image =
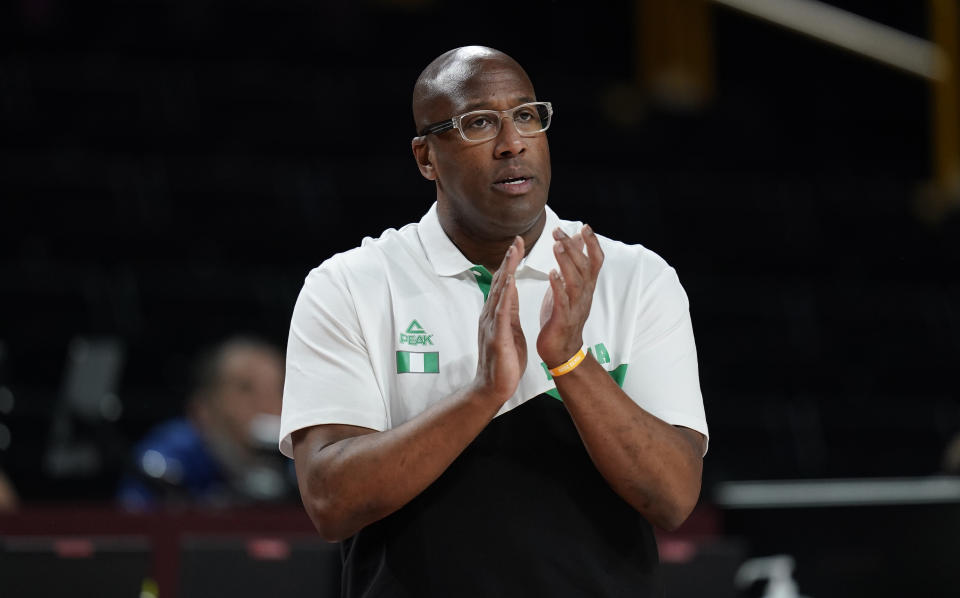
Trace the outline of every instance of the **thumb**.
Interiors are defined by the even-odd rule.
[[[548,287],[541,304],[540,315],[540,328],[542,329],[550,317],[553,310],[554,299],[552,287]]]

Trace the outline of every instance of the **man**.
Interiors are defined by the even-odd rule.
[[[436,185],[436,202],[423,219],[327,261],[309,274],[291,320],[280,450],[294,457],[303,503],[323,538],[344,541],[344,596],[658,596],[656,547],[650,523],[672,530],[684,521],[697,502],[707,435],[686,298],[673,270],[649,250],[599,237],[587,226],[559,219],[546,205],[551,173],[546,133],[553,106],[538,102],[528,76],[513,59],[491,48],[464,47],[443,54],[424,70],[414,88],[413,111],[418,133],[411,146],[421,174]]]
[[[277,432],[283,385],[283,357],[273,345],[252,338],[236,337],[223,342],[198,359],[194,388],[188,400],[186,417],[166,421],[154,428],[135,448],[130,471],[121,481],[118,499],[125,508],[136,509],[154,506],[159,503],[184,503],[214,506],[284,500],[292,494],[293,486],[283,465],[264,449],[264,438]]]

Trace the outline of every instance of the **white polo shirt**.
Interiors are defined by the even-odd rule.
[[[360,247],[332,257],[309,273],[295,306],[289,335],[279,450],[292,458],[291,434],[296,430],[320,424],[348,424],[383,431],[399,425],[473,381],[478,363],[478,322],[486,292],[481,285],[488,276],[463,256],[441,228],[435,203],[419,223],[385,231],[378,239],[365,238]],[[698,376],[696,351],[686,296],[673,269],[656,254],[640,245],[628,245],[598,236],[605,256],[583,337],[596,358],[639,406],[666,422],[708,434]],[[548,272],[558,267],[552,249],[551,231],[558,226],[571,236],[580,231],[583,223],[561,220],[548,206],[543,236],[519,265],[515,277],[519,298],[521,323],[527,342],[528,363],[517,390],[499,411],[498,416],[542,393],[560,397],[536,350],[541,302],[549,287]]]

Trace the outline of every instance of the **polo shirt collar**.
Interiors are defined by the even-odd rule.
[[[437,274],[441,276],[454,276],[468,270],[474,266],[460,251],[449,238],[443,230],[437,214],[437,205],[435,201],[419,223],[418,233],[427,257]],[[553,230],[560,225],[560,219],[549,206],[545,206],[546,219],[542,235],[521,263],[518,269],[526,267],[547,275],[556,265],[552,250],[551,235]]]
[[[557,268],[557,263],[553,251],[554,240],[552,236],[553,230],[560,226],[560,219],[549,206],[545,206],[546,218],[543,230],[538,240],[528,252],[518,269],[526,267],[548,276],[551,269]]]

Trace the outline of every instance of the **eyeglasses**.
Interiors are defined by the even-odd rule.
[[[521,136],[532,137],[547,130],[551,124],[553,109],[550,102],[529,102],[504,111],[488,110],[473,111],[429,125],[419,132],[419,136],[433,134],[438,135],[453,128],[457,129],[464,140],[468,142],[482,142],[495,138],[501,131],[502,116],[511,119]]]

